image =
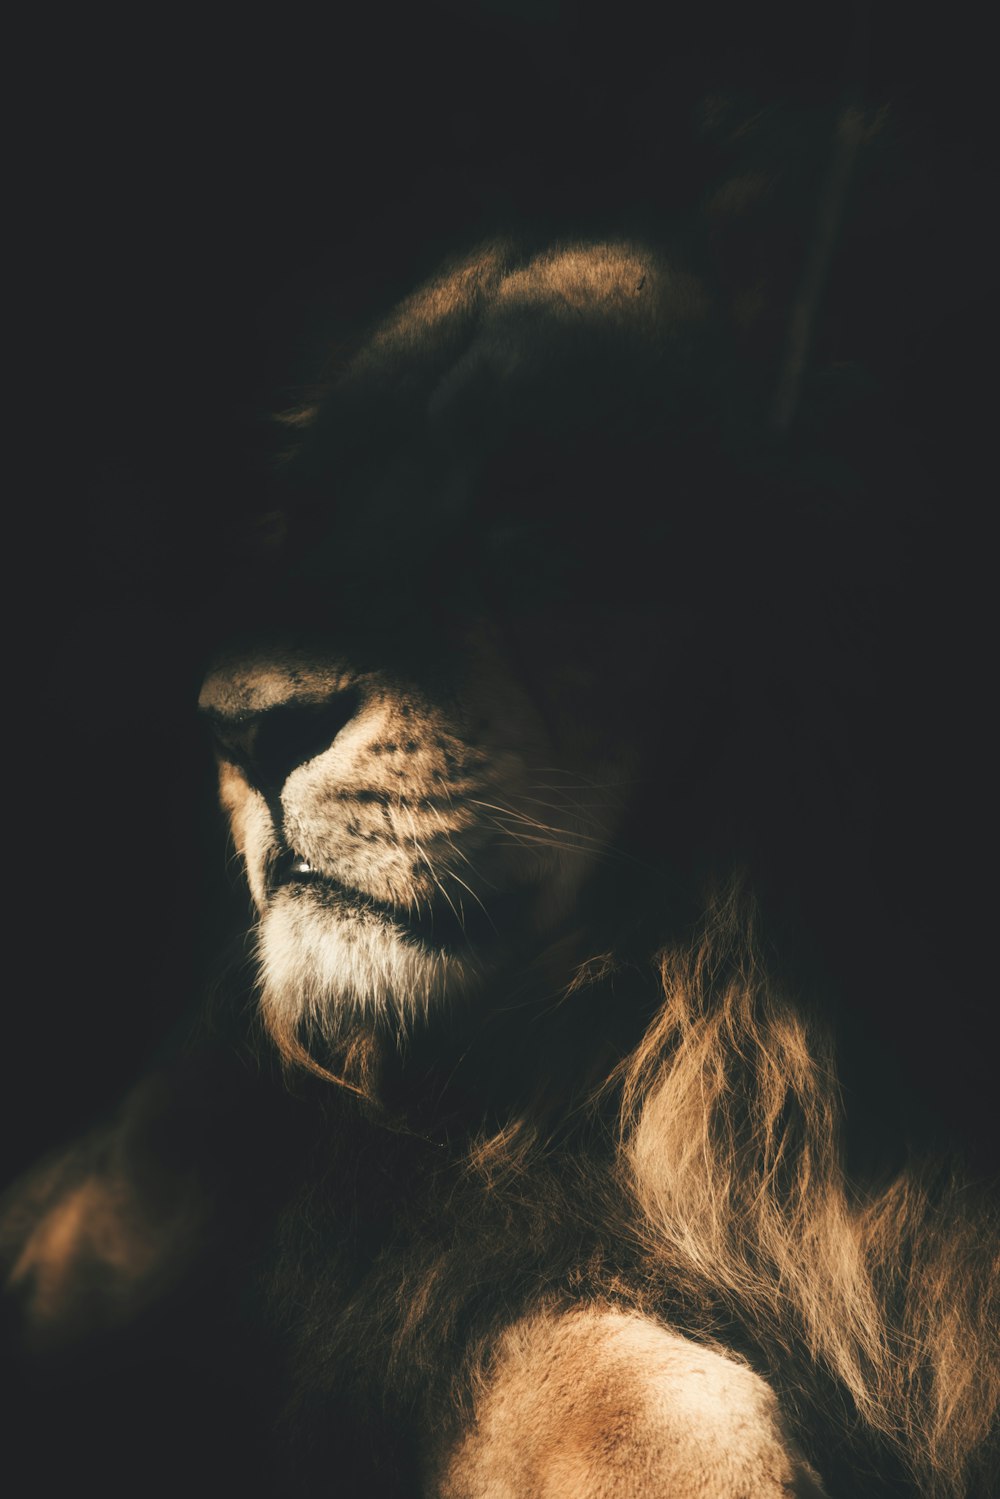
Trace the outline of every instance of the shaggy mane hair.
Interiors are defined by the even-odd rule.
[[[401,576],[422,602],[426,582],[409,552],[425,521],[411,477],[434,458],[425,492],[441,497],[440,475],[476,473],[476,504],[516,498],[532,522],[538,473],[561,505],[544,540],[562,565],[565,595],[595,606],[585,680],[587,711],[621,733],[620,783],[620,820],[551,922],[453,996],[444,959],[414,982],[423,948],[401,936],[378,972],[366,948],[309,950],[317,910],[276,929],[261,896],[258,1052],[279,1053],[285,1075],[239,1076],[231,1117],[225,1091],[161,1085],[14,1203],[9,1251],[16,1288],[48,1273],[73,1314],[106,1305],[142,1344],[143,1274],[130,1304],[129,1268],[165,1245],[164,1284],[204,1250],[271,1320],[265,1364],[287,1440],[278,1490],[399,1496],[461,1435],[497,1367],[503,1336],[522,1314],[584,1305],[638,1312],[747,1364],[769,1381],[800,1447],[836,1496],[871,1492],[953,1499],[984,1495],[1000,1469],[1000,1216],[993,1194],[942,1155],[885,1172],[848,1170],[832,986],[783,898],[822,861],[810,900],[839,889],[845,935],[859,861],[833,787],[841,693],[860,663],[863,613],[879,563],[857,542],[892,526],[852,473],[842,485],[813,431],[799,448],[772,446],[759,389],[724,368],[715,300],[658,254],[602,243],[532,252],[494,245],[427,285],[379,328],[310,411],[291,419],[302,446],[287,483],[304,571],[233,572],[253,630],[314,627],[325,650],[331,600],[351,590],[363,661],[406,675],[390,653],[411,622],[387,609]],[[322,743],[267,790],[243,779],[262,826],[257,884],[285,857],[363,904],[367,889],[322,867],[322,854],[293,845],[291,779],[335,748],[328,724]],[[371,532],[354,534],[388,454],[394,484]],[[320,770],[302,816],[307,838],[339,791]],[[670,761],[657,714],[700,721]],[[545,552],[528,526],[514,565],[529,576]],[[330,474],[355,476],[331,532]],[[634,513],[608,525],[608,500],[630,487]],[[241,974],[238,1048],[245,1073],[247,986]],[[198,1188],[191,1242],[179,1184]],[[362,787],[353,800],[389,809],[390,793]],[[231,1211],[229,1228],[202,1227],[220,1200]],[[444,512],[444,562],[462,561]],[[638,701],[627,721],[613,714],[629,690]],[[547,574],[534,587],[555,618]],[[432,647],[418,664],[438,686]],[[775,727],[788,698],[795,731]],[[629,650],[628,686],[611,680]],[[162,1228],[176,1216],[180,1249]],[[384,566],[392,534],[397,574]]]
[[[407,1027],[401,1040],[387,1019],[323,1016],[318,1024],[268,1021],[285,1063],[340,1086],[328,1148],[360,1184],[355,1219],[370,1226],[393,1221],[403,1252],[386,1254],[361,1276],[359,1251],[331,1251],[339,1205],[308,1184],[287,1217],[274,1288],[279,1323],[298,1324],[297,1391],[287,1416],[306,1452],[335,1400],[354,1412],[358,1429],[384,1430],[380,1410],[425,1411],[425,1430],[457,1429],[474,1391],[485,1386],[497,1336],[521,1310],[582,1299],[639,1309],[748,1361],[772,1382],[804,1448],[836,1495],[857,1492],[858,1480],[940,1499],[980,1494],[996,1471],[1000,1392],[998,1216],[992,1197],[948,1159],[915,1160],[881,1180],[852,1180],[844,1164],[840,1086],[826,993],[810,991],[810,963],[773,962],[756,933],[772,926],[754,907],[754,880],[717,881],[700,915],[652,880],[645,910],[623,911],[607,881],[579,914],[580,929],[605,939],[559,995],[546,995],[529,971],[486,1020],[441,1013]],[[457,386],[481,336],[504,342],[506,323],[484,336],[500,286],[528,301],[574,258],[565,250],[524,266],[510,248],[483,253],[414,296],[357,357],[345,385],[374,383],[402,404]],[[727,819],[770,750],[768,699],[754,704],[731,763],[757,738],[756,757],[723,793],[724,772],[698,790],[686,835],[697,846],[713,795],[728,795]],[[845,550],[802,571],[832,590],[817,602],[796,598],[799,625],[817,649]],[[844,516],[815,503],[816,533],[796,537],[820,557],[827,544],[846,549]],[[733,575],[722,628],[730,631],[746,599],[769,593],[764,561],[752,579]],[[824,681],[846,672],[840,639],[816,671]],[[321,442],[305,458],[321,473],[330,460]],[[378,1456],[366,1449],[357,1480],[366,1483]],[[766,554],[754,519],[735,520]],[[699,309],[699,299],[685,282],[680,303]],[[306,412],[294,421],[306,432],[318,419]],[[732,637],[708,643],[721,659]],[[320,1309],[338,1304],[332,1329]]]
[[[868,1428],[893,1447],[923,1495],[970,1495],[994,1470],[988,1446],[1000,1398],[997,1214],[947,1160],[915,1162],[883,1187],[864,1189],[846,1179],[841,1156],[841,1107],[833,1053],[825,1026],[777,990],[755,953],[752,927],[733,897],[715,904],[701,940],[689,951],[661,954],[664,1007],[623,1070],[623,1151],[651,1256],[666,1284],[688,1285],[741,1322],[790,1408],[800,1410],[805,1390],[825,1406],[824,1376],[837,1386],[846,1435]],[[789,1387],[783,1356],[805,1373],[802,1388]]]
[[[585,1302],[638,1310],[751,1364],[771,1382],[793,1427],[834,1494],[858,1492],[858,1483],[945,1499],[985,1494],[996,1468],[1000,1394],[998,1216],[992,1198],[945,1158],[913,1162],[878,1186],[850,1181],[842,1161],[840,1096],[829,1025],[777,987],[758,956],[753,905],[739,880],[713,901],[696,940],[661,950],[653,965],[662,1003],[638,1044],[605,1076],[578,1038],[612,1004],[636,1012],[654,974],[605,953],[586,963],[546,1018],[527,1024],[534,1061],[523,1067],[518,1100],[494,1092],[494,1118],[467,1133],[458,1109],[436,1134],[421,1128],[405,1078],[412,1069],[435,1098],[481,1099],[500,1086],[498,1054],[527,1049],[523,1025],[491,1028],[489,1056],[478,1055],[466,1035],[424,1051],[416,1035],[404,1061],[368,1031],[345,1038],[339,1061],[367,1102],[320,1084],[332,1120],[319,1184],[307,1182],[287,1215],[272,1290],[277,1321],[298,1326],[289,1446],[315,1463],[318,1434],[340,1401],[364,1428],[382,1429],[382,1412],[423,1413],[424,1430],[459,1432],[488,1380],[498,1336],[518,1313]],[[353,1253],[336,1251],[338,1209],[320,1185],[334,1161],[350,1158],[361,1183],[358,1220],[373,1226],[408,1197],[400,1231],[408,1246],[355,1277]],[[331,1326],[321,1312],[346,1281],[357,1286]],[[362,1442],[356,1480],[365,1482],[380,1459]]]

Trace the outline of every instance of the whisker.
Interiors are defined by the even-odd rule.
[[[530,775],[553,775],[563,777],[566,784],[575,782],[579,787],[587,789],[607,789],[613,787],[638,785],[649,781],[649,776],[635,777],[624,777],[608,781],[599,782],[561,766],[529,766],[526,771]],[[563,789],[560,787],[553,787],[549,789]]]
[[[526,802],[555,811],[576,811],[582,814],[585,821],[589,821],[593,826],[602,830],[607,836],[608,830],[604,823],[592,813],[591,808],[599,808],[606,811],[606,803],[602,801],[591,803],[583,803],[569,797],[564,798],[563,803],[556,803],[536,797],[526,795],[521,797],[522,801]]]
[[[496,847],[530,846],[553,849],[569,853],[584,854],[589,858],[619,865],[624,864],[652,872],[656,866],[647,861],[613,847],[589,847],[563,839],[530,833],[519,832],[496,823],[502,833],[506,834],[506,839],[496,839]]]
[[[596,836],[546,823],[514,808],[490,803],[470,798],[470,804],[498,813],[501,817],[513,819],[537,830],[573,837],[593,843],[599,843],[603,841]]]
[[[428,856],[417,838],[413,816],[409,809],[401,807],[398,809],[405,814],[413,829],[411,836],[412,846],[426,867],[431,878],[441,892],[451,909],[462,932],[466,931],[464,911],[457,908],[438,877]]]
[[[443,826],[440,836],[444,838],[453,853],[466,864],[474,877],[489,888],[495,890],[496,886],[482,875],[465,852],[455,843],[453,830],[447,827],[438,809],[432,807],[431,812]]]
[[[453,872],[448,870],[445,877],[453,880],[463,886],[477,903],[495,933],[499,936],[499,931],[492,919],[485,905],[474,889]]]

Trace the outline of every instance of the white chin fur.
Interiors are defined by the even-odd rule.
[[[408,940],[391,922],[374,915],[344,914],[280,895],[263,914],[258,930],[261,1001],[265,1021],[281,1031],[301,1023],[334,1040],[348,1011],[376,1020],[390,1016],[405,1025],[473,989],[476,975],[469,961],[451,954],[433,951]]]

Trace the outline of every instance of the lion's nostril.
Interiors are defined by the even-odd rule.
[[[253,751],[251,770],[256,772],[264,788],[278,789],[294,769],[328,749],[340,731],[355,715],[358,705],[358,693],[345,690],[323,704],[290,704],[262,715]]]
[[[286,702],[258,712],[223,714],[209,710],[208,714],[217,748],[222,755],[240,766],[254,785],[263,792],[278,792],[292,771],[329,748],[338,734],[355,715],[359,705],[359,693],[349,688],[319,703]]]

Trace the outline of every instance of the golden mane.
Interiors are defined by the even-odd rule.
[[[393,1495],[437,1469],[441,1499],[486,1493],[490,1484],[454,1477],[518,1348],[528,1397],[545,1402],[548,1327],[562,1328],[571,1371],[596,1356],[595,1402],[578,1417],[603,1476],[601,1389],[626,1367],[630,1330],[645,1351],[615,1390],[613,1425],[624,1443],[627,1499],[683,1428],[695,1492],[711,1491],[682,1351],[714,1370],[727,1454],[763,1476],[727,1492],[849,1493],[860,1480],[937,1499],[968,1499],[995,1474],[1000,1387],[997,1204],[946,1159],[916,1160],[886,1179],[847,1171],[835,1039],[841,987],[829,985],[790,887],[800,875],[815,906],[834,886],[854,899],[858,852],[836,820],[851,788],[830,778],[857,652],[851,521],[879,527],[867,491],[812,472],[753,436],[765,408],[719,360],[716,316],[695,282],[654,251],[599,244],[479,252],[405,303],[352,359],[298,431],[287,506],[250,602],[268,606],[211,664],[199,700],[216,742],[222,800],[256,905],[257,1037],[281,1059],[285,1091],[260,1067],[261,1106],[248,1130],[223,1126],[218,1150],[174,1146],[188,1109],[187,1081],[170,1076],[15,1210],[12,1287],[28,1307],[27,1338],[73,1337],[77,1307],[135,1326],[160,1288],[214,1249],[211,1209],[229,1175],[247,1190],[231,1221],[259,1214],[259,1240],[229,1250],[282,1344],[282,1427],[308,1486],[339,1460],[345,1489],[362,1488],[385,1458]],[[674,1404],[662,1393],[663,1343],[680,1350]],[[678,1420],[642,1425],[652,1388]],[[554,1472],[563,1458],[558,1420],[542,1424]],[[266,1136],[262,1188],[244,1140]],[[438,612],[424,600],[443,581],[460,590]]]
[[[553,1171],[574,1174],[564,1132],[619,1108],[615,1203],[598,1181],[577,1184],[612,1239],[639,1245],[643,1274],[622,1280],[596,1273],[592,1290],[633,1299],[679,1328],[744,1349],[804,1425],[816,1411],[851,1445],[892,1458],[924,1495],[959,1499],[993,1468],[1000,1393],[998,1213],[994,1201],[947,1159],[914,1160],[885,1182],[865,1183],[849,1178],[843,1160],[841,1099],[831,1020],[817,995],[790,981],[761,955],[754,902],[743,879],[734,879],[708,906],[694,941],[670,940],[654,961],[663,1002],[642,1037],[608,1075],[598,1075],[574,1031],[587,1033],[586,1005],[614,1007],[616,981],[628,988],[666,931],[637,958],[609,947],[575,969],[534,1042],[545,1064],[521,1063],[525,1086],[516,1098],[499,1098],[492,1126],[474,1132],[464,1155],[472,1189],[502,1196],[514,1181],[527,1196],[552,1188]],[[351,378],[401,383],[415,346],[429,387],[453,400],[474,358],[520,345],[519,313],[534,307],[577,330],[577,292],[586,312],[598,272],[608,281],[615,337],[647,339],[705,316],[696,285],[629,247],[559,248],[519,269],[513,248],[501,245],[461,263],[401,306],[354,361]],[[394,1041],[379,1040],[367,1024],[319,1037],[322,1060],[294,1018],[269,1023],[283,1061],[343,1087],[390,1128],[410,1128],[391,1103]],[[417,1271],[406,1292],[428,1322],[449,1327],[465,1294],[436,1263],[433,1290]],[[408,1312],[397,1334],[395,1361],[429,1369],[436,1353],[419,1354],[418,1319]],[[627,284],[654,298],[656,318],[646,321],[620,289]],[[507,1061],[524,1042],[496,1025],[490,1039]],[[459,1064],[489,1096],[495,1075],[464,1056]]]
[[[660,955],[665,1005],[622,1071],[622,1153],[652,1257],[667,1283],[698,1288],[706,1303],[736,1313],[758,1350],[772,1350],[769,1376],[781,1388],[788,1382],[774,1349],[795,1355],[796,1366],[831,1376],[849,1399],[843,1415],[875,1430],[896,1449],[924,1495],[958,1496],[976,1492],[975,1479],[993,1470],[985,1452],[1000,1404],[1000,1222],[996,1211],[947,1160],[915,1161],[884,1186],[863,1191],[846,1178],[842,1162],[840,1091],[827,1026],[776,988],[756,953],[753,915],[735,889],[713,904],[700,941],[689,950]],[[803,1392],[790,1389],[786,1395],[794,1406]]]
[[[912,1161],[888,1181],[869,1187],[847,1177],[841,1149],[842,1105],[829,1022],[819,1011],[792,998],[768,972],[760,954],[754,903],[738,878],[710,906],[696,941],[663,949],[655,960],[664,1001],[640,1043],[609,1075],[552,1111],[537,1093],[470,1138],[464,1157],[470,1195],[461,1198],[471,1241],[501,1262],[508,1242],[496,1226],[504,1202],[532,1203],[540,1220],[556,1219],[571,1200],[582,1221],[599,1223],[587,1277],[590,1298],[642,1309],[710,1344],[742,1351],[778,1391],[784,1408],[807,1427],[818,1411],[848,1449],[885,1471],[886,1449],[919,1493],[938,1499],[976,1495],[995,1469],[1000,1386],[1000,1216],[992,1197],[945,1158]],[[402,1384],[435,1378],[443,1331],[464,1317],[470,1290],[443,1260],[412,1266],[382,1314],[394,1325],[391,1361]],[[285,1060],[362,1095],[382,1128],[409,1130],[380,1097],[385,1059],[368,1031],[344,1040],[344,1077],[327,1072],[294,1039]],[[560,1136],[567,1113],[585,1138],[618,1111],[613,1184],[590,1173]],[[563,1010],[584,992],[607,999],[623,965],[608,951],[585,963],[563,993]],[[492,1340],[486,1330],[450,1390],[464,1409]],[[537,1294],[563,1297],[559,1270],[538,1271]],[[630,1245],[643,1271],[621,1274],[622,1245]],[[565,1058],[552,1051],[548,1069],[557,1094]]]

